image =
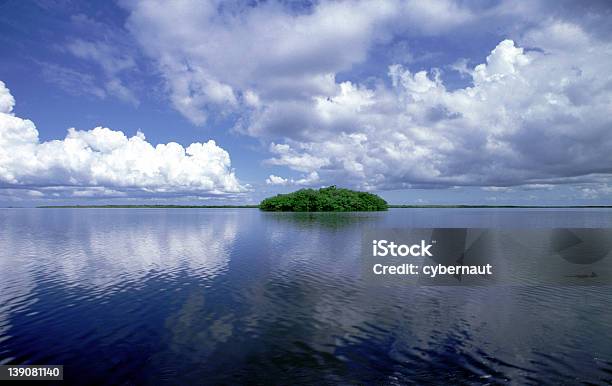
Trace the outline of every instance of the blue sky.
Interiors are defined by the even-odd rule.
[[[612,197],[612,76],[611,7],[607,1],[575,2],[417,1],[203,2],[120,1],[114,2],[32,1],[0,1],[0,146],[0,206],[14,206],[75,203],[255,203],[270,194],[333,184],[376,192],[392,203],[453,204],[609,204]]]

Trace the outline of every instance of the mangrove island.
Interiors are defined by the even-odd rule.
[[[303,189],[287,194],[279,194],[273,197],[264,199],[260,204],[259,208],[264,211],[314,212],[328,212],[332,211],[337,212],[364,211],[383,211],[387,210],[388,206],[386,201],[380,197],[371,193],[355,191],[334,186],[331,186],[319,189]]]

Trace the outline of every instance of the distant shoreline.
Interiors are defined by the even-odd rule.
[[[388,208],[612,208],[612,205],[545,205],[389,205]]]
[[[210,209],[219,208],[259,208],[259,205],[48,205],[44,206],[38,206],[35,208],[112,208],[150,208],[154,209],[159,208],[159,209],[168,208],[212,208]]]
[[[134,208],[169,209],[176,208],[209,209],[255,208],[259,208],[259,205],[46,205],[44,206],[38,206],[35,208],[99,208],[103,209],[124,208]],[[598,208],[612,208],[612,205],[579,205],[565,206],[561,205],[541,206],[509,205],[388,205],[389,209],[395,208],[416,209],[421,209],[464,208],[529,208],[556,209],[573,208],[577,209]]]

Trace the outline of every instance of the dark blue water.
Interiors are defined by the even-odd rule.
[[[384,213],[344,214],[277,214],[248,209],[8,209],[0,211],[0,364],[63,364],[66,382],[86,384],[239,384],[413,384],[609,384],[612,380],[612,287],[421,287],[370,282],[361,278],[360,243],[363,229],[377,227],[612,227],[612,210],[441,209],[397,209]]]

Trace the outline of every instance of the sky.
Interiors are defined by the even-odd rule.
[[[352,1],[109,1],[101,2],[0,0],[0,206],[29,206],[63,204],[253,204],[273,194],[332,185],[375,192],[393,204],[586,205],[612,204],[612,25],[612,4],[608,1],[412,1],[408,0]]]

